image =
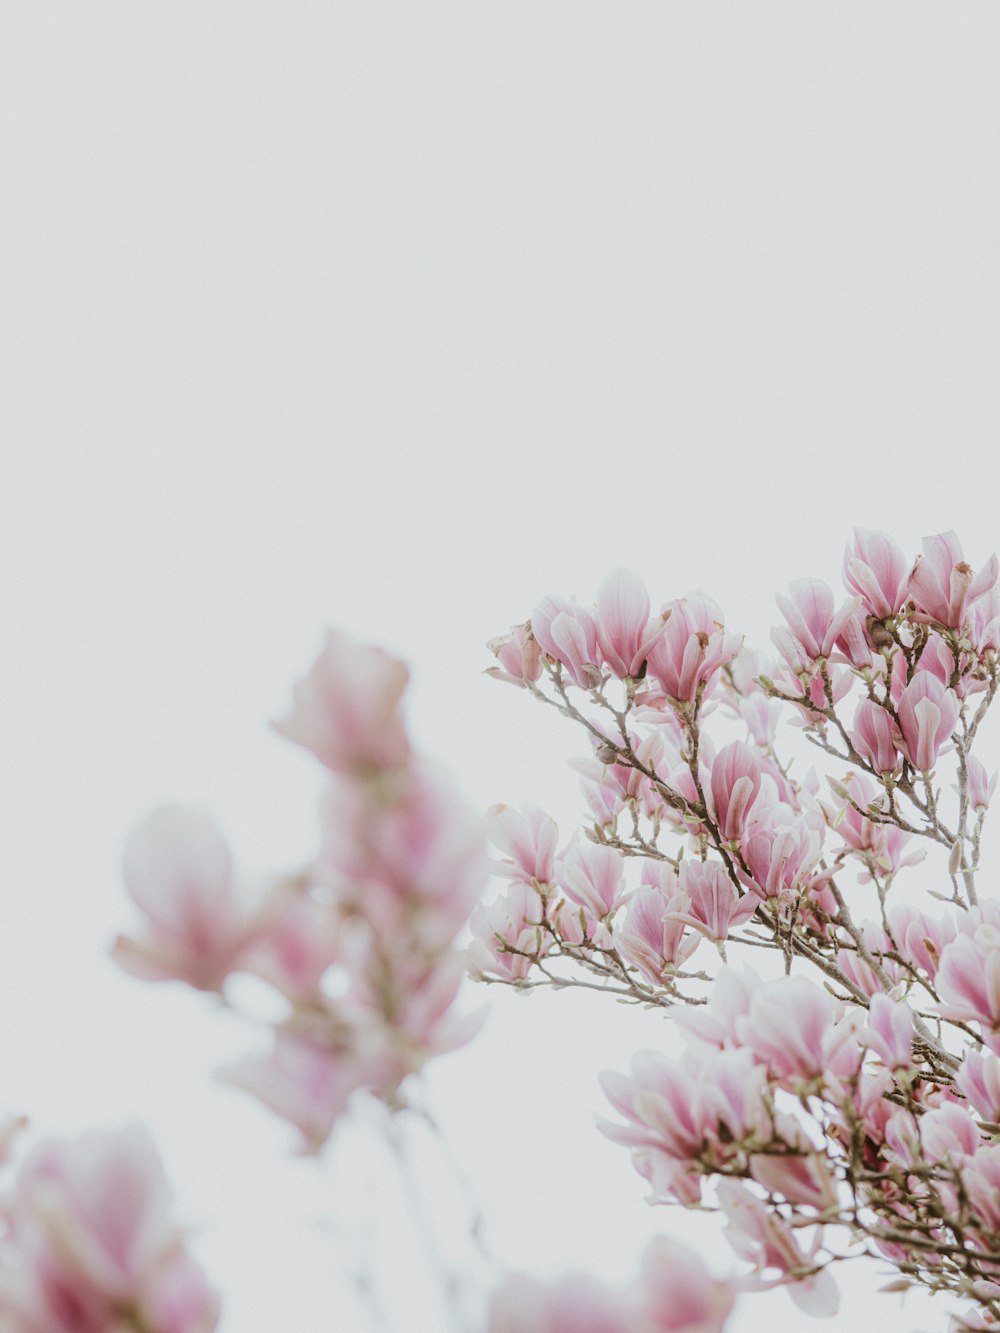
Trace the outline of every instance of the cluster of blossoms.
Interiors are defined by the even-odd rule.
[[[143,919],[139,932],[118,939],[113,952],[124,969],[147,980],[176,980],[226,997],[231,977],[247,973],[268,984],[283,1001],[271,1051],[222,1070],[224,1080],[245,1088],[300,1131],[306,1149],[319,1152],[354,1093],[366,1092],[400,1113],[408,1106],[404,1084],[429,1058],[466,1040],[478,1024],[458,1015],[453,1001],[467,969],[467,947],[456,942],[484,888],[487,866],[481,821],[471,816],[442,777],[413,752],[400,709],[408,675],[404,666],[380,650],[331,634],[318,661],[297,688],[291,713],[276,729],[314,754],[331,774],[322,806],[318,854],[309,868],[271,883],[255,902],[240,889],[228,847],[211,818],[196,809],[159,809],[134,831],[125,850],[125,885]],[[733,1304],[732,1284],[710,1277],[693,1254],[664,1240],[649,1247],[638,1280],[621,1292],[570,1277],[547,1285],[514,1273],[497,1286],[486,1320],[490,1333],[694,1333],[719,1333]],[[573,857],[583,895],[604,891],[590,880],[587,860]],[[202,1333],[200,1325],[150,1324],[151,1333]],[[119,1324],[104,1322],[92,1328],[119,1333]]]
[[[219,1299],[184,1246],[183,1237],[171,1219],[171,1199],[158,1155],[147,1132],[139,1125],[115,1131],[90,1131],[73,1140],[41,1140],[26,1156],[0,1198],[0,1328],[5,1333],[213,1333],[218,1323]],[[7,1160],[12,1121],[2,1133]]]
[[[223,993],[230,977],[249,973],[270,986],[282,1005],[271,1048],[220,1071],[225,1081],[248,1090],[300,1131],[307,1150],[319,1151],[354,1093],[367,1092],[395,1108],[403,1100],[402,1085],[429,1057],[467,1041],[476,1025],[453,1006],[464,974],[464,953],[454,943],[485,883],[485,856],[480,824],[443,777],[412,751],[400,707],[407,682],[407,668],[378,648],[358,645],[332,632],[315,664],[296,689],[292,710],[276,727],[281,734],[312,752],[331,774],[320,812],[319,850],[312,864],[299,873],[279,877],[254,899],[238,884],[230,851],[212,819],[198,810],[167,808],[156,811],[132,833],[125,854],[125,884],[143,919],[140,934],[119,938],[114,952],[122,967],[146,979],[179,979],[199,989]]]
[[[639,576],[620,569],[608,578],[590,609],[566,598],[546,597],[527,622],[492,642],[495,676],[523,688],[585,728],[591,754],[577,762],[590,815],[587,828],[562,846],[555,823],[540,810],[495,807],[489,825],[505,889],[475,916],[474,970],[481,979],[519,987],[582,984],[676,1012],[688,1049],[679,1059],[650,1051],[636,1058],[630,1075],[606,1075],[605,1090],[619,1117],[604,1130],[629,1147],[655,1201],[718,1207],[736,1253],[752,1265],[742,1289],[781,1284],[809,1312],[832,1313],[838,1301],[830,1263],[872,1253],[895,1264],[902,1278],[973,1302],[955,1327],[992,1327],[1000,1311],[1000,900],[979,900],[976,883],[984,818],[996,784],[971,749],[997,688],[1000,610],[996,556],[975,574],[953,533],[928,538],[915,563],[882,533],[856,530],[844,558],[845,601],[820,579],[800,579],[777,601],[785,623],[772,633],[777,659],[767,662],[726,629],[720,609],[702,593],[669,602],[656,614]],[[902,897],[896,878],[934,846],[941,848],[937,902],[918,906]],[[826,791],[812,768],[800,776],[778,743],[785,715],[829,762]],[[776,960],[782,974],[765,979],[728,961],[737,945]],[[947,798],[939,774],[945,764],[952,777]]]

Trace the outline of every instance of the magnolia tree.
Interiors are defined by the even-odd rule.
[[[387,1108],[387,1125],[421,1113],[414,1094],[426,1061],[471,1039],[476,1027],[460,994],[464,975],[515,988],[584,986],[674,1017],[686,1053],[641,1052],[627,1073],[605,1073],[608,1136],[628,1147],[655,1203],[719,1210],[739,1264],[728,1277],[712,1276],[691,1252],[663,1237],[648,1245],[627,1288],[611,1289],[582,1274],[547,1281],[506,1273],[460,1326],[502,1333],[720,1333],[739,1294],[780,1285],[812,1315],[837,1311],[833,1263],[871,1255],[899,1270],[894,1291],[915,1283],[962,1300],[953,1329],[1000,1324],[1000,905],[976,891],[983,822],[995,782],[972,749],[996,688],[1000,617],[996,557],[975,575],[953,534],[927,539],[915,565],[883,534],[857,530],[844,558],[845,602],[820,580],[798,580],[778,602],[785,624],[774,631],[775,663],[751,653],[702,593],[671,601],[656,615],[636,574],[612,573],[592,608],[549,596],[523,624],[491,643],[497,675],[582,727],[590,754],[576,761],[589,810],[586,826],[561,846],[556,823],[540,810],[494,807],[483,828],[442,774],[413,750],[401,711],[408,673],[389,655],[332,633],[276,730],[312,753],[329,774],[315,859],[248,892],[216,824],[200,810],[159,809],[134,831],[125,852],[125,879],[139,922],[113,946],[119,964],[143,979],[179,981],[239,1006],[241,973],[268,987],[276,1003],[267,1046],[219,1073],[296,1128],[303,1150],[319,1155],[344,1113],[365,1099]],[[13,1119],[0,1131],[0,1150],[10,1169],[0,1241],[0,1329],[7,1333],[212,1333],[220,1316],[214,1289],[184,1248],[155,1148],[139,1127],[38,1144],[16,1163]],[[803,771],[785,718],[818,750],[827,774]],[[941,850],[917,875],[928,901],[905,896],[907,875],[929,848]],[[487,902],[487,836],[500,856],[491,866],[504,887]]]

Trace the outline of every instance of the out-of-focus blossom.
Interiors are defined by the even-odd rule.
[[[340,1048],[325,1039],[278,1029],[271,1053],[249,1055],[220,1069],[217,1076],[222,1082],[252,1094],[275,1114],[290,1123],[301,1133],[306,1152],[318,1152],[329,1137],[335,1122],[345,1109],[350,1096],[361,1088],[377,1089],[386,1078],[391,1063],[387,1047],[371,1049],[363,1055],[347,1046]]]
[[[968,755],[966,760],[967,772],[969,805],[977,813],[982,813],[987,810],[997,786],[998,772],[988,775],[985,767],[975,755]]]
[[[981,1225],[994,1236],[1000,1231],[1000,1144],[980,1144],[969,1162],[964,1164],[961,1171],[961,1178],[969,1204]]]
[[[125,847],[123,873],[128,892],[143,916],[143,930],[138,937],[120,936],[113,947],[114,958],[125,970],[149,980],[180,979],[199,989],[217,989],[233,966],[246,939],[247,920],[236,890],[231,856],[227,844],[212,819],[201,810],[165,806],[151,813],[131,834]]]
[[[973,1050],[967,1052],[955,1077],[956,1088],[971,1104],[983,1120],[992,1124],[1000,1123],[1000,1060],[993,1054]]]
[[[897,747],[900,741],[900,732],[888,711],[868,698],[861,700],[855,713],[851,738],[855,748],[862,758],[867,759],[879,774],[893,774],[900,765],[900,755]]]
[[[926,1112],[919,1120],[919,1135],[924,1158],[931,1163],[950,1161],[956,1164],[975,1154],[983,1142],[975,1122],[967,1110],[956,1103],[945,1103]]]
[[[662,613],[670,616],[663,631],[649,652],[649,669],[660,682],[669,698],[684,703],[693,702],[701,685],[707,693],[722,667],[734,658],[742,643],[742,636],[725,633],[721,609],[710,598],[698,593],[667,604]]]
[[[775,740],[782,707],[779,701],[770,699],[761,692],[743,696],[738,703],[739,711],[755,744],[763,748],[771,746]]]
[[[373,798],[366,786],[344,781],[332,784],[321,804],[322,843],[317,864],[319,872],[331,885],[352,897],[369,900],[373,908],[366,913],[377,928],[394,929],[401,913],[407,913],[413,925],[413,909],[420,905],[420,929],[449,940],[466,919],[484,888],[487,866],[482,823],[464,803],[450,781],[428,764],[414,764],[393,786],[388,799]]]
[[[803,1252],[792,1230],[771,1210],[745,1186],[734,1181],[722,1180],[718,1187],[719,1203],[727,1219],[726,1235],[736,1253],[754,1264],[756,1271],[762,1275],[769,1270],[777,1270],[778,1276],[772,1280],[761,1278],[755,1285],[760,1289],[773,1285],[788,1285],[789,1295],[800,1309],[814,1316],[833,1316],[839,1307],[839,1294],[831,1274],[813,1261],[819,1242],[818,1236],[812,1252]]]
[[[880,531],[854,527],[852,540],[845,550],[843,566],[844,578],[847,590],[861,597],[867,614],[881,620],[895,616],[906,599],[909,581],[910,565],[903,551],[895,541]]]
[[[406,765],[411,753],[402,713],[401,700],[408,682],[408,672],[404,664],[376,646],[354,642],[337,631],[330,631],[321,653],[308,674],[296,685],[290,716],[274,723],[276,731],[308,749],[333,772],[364,777]]]
[[[761,767],[759,759],[752,749],[742,742],[737,741],[726,746],[716,755],[711,771],[711,792],[720,834],[726,840],[739,839],[748,820],[751,809],[760,791],[761,783]]]
[[[486,674],[523,688],[525,683],[538,680],[541,675],[540,649],[528,623],[513,627],[504,635],[493,638],[486,644],[489,650],[497,659],[500,666],[487,669]]]
[[[754,1154],[750,1159],[750,1171],[753,1179],[770,1193],[783,1195],[790,1202],[814,1208],[820,1211],[833,1207],[838,1202],[835,1183],[825,1157],[816,1153],[786,1152],[779,1154]]]
[[[636,1333],[636,1312],[630,1299],[589,1275],[571,1273],[553,1281],[545,1282],[523,1274],[512,1274],[493,1292],[488,1319],[488,1333]]]
[[[949,628],[960,628],[965,624],[968,610],[996,584],[1000,567],[994,553],[977,576],[965,560],[960,542],[954,531],[923,538],[923,557],[918,557],[910,576],[908,594],[918,612],[936,623]]]
[[[772,638],[782,655],[795,670],[823,658],[828,658],[847,621],[859,606],[859,598],[852,598],[835,612],[833,591],[823,580],[804,578],[790,583],[790,598],[778,593],[776,600],[788,626],[787,631],[779,629],[772,631]]]
[[[543,599],[530,617],[530,628],[539,645],[546,654],[563,665],[574,684],[585,689],[598,685],[602,680],[596,623],[592,614],[571,599],[550,596]]]
[[[598,642],[603,659],[614,675],[621,679],[628,677],[636,679],[641,676],[651,647],[663,633],[666,619],[663,615],[650,619],[650,600],[644,584],[637,574],[625,569],[618,569],[608,576],[599,590],[597,602],[597,620]]]
[[[872,1049],[887,1068],[893,1071],[913,1069],[913,1013],[906,1001],[894,1001],[884,994],[878,993],[871,996],[866,1028],[860,1037],[862,1043]]]
[[[341,930],[337,915],[331,904],[317,900],[303,886],[279,885],[258,913],[249,943],[240,956],[239,967],[260,977],[291,998],[300,1001],[312,1001],[319,997],[323,977],[338,959]]]
[[[955,922],[950,918],[936,918],[930,917],[910,904],[896,903],[889,909],[888,920],[892,935],[903,958],[913,966],[923,969],[932,982],[936,975],[944,947],[956,936]]]
[[[638,1324],[639,1333],[721,1333],[735,1304],[733,1284],[710,1276],[698,1256],[686,1247],[665,1237],[656,1237],[647,1245],[641,1264],[640,1306],[644,1322]]]
[[[924,772],[932,769],[943,746],[948,742],[957,723],[959,714],[959,703],[955,692],[945,686],[930,672],[918,672],[902,692],[897,709],[901,736],[901,748],[914,768]]]
[[[534,806],[523,806],[516,809],[500,804],[489,809],[487,821],[487,833],[491,841],[509,860],[494,867],[500,875],[516,879],[535,880],[543,884],[552,881],[555,852],[558,841],[558,828],[552,817]]]
[[[943,948],[934,986],[944,1003],[942,1011],[946,1017],[967,1021],[979,1021],[991,1032],[1000,1031],[1000,933],[991,925],[982,925],[972,933],[960,933]]]
[[[20,1168],[6,1213],[9,1225],[0,1262],[0,1307],[9,1333],[112,1333],[112,1329],[141,1328],[152,1333],[211,1333],[217,1326],[220,1305],[204,1274],[183,1248],[182,1237],[171,1219],[171,1198],[160,1161],[147,1131],[139,1125],[112,1131],[90,1131],[73,1140],[48,1140],[40,1143]]]

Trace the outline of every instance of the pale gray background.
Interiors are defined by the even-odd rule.
[[[386,1166],[343,1134],[325,1182],[285,1157],[289,1135],[246,1100],[207,1081],[218,1061],[255,1038],[178,989],[144,989],[117,976],[101,953],[125,917],[118,852],[128,825],[154,802],[190,797],[210,804],[254,871],[304,857],[319,780],[311,764],[265,730],[329,623],[381,640],[413,665],[412,718],[421,742],[459,775],[470,800],[547,803],[566,825],[582,806],[563,758],[579,749],[575,736],[481,674],[483,646],[549,590],[591,595],[614,564],[642,570],[657,601],[705,586],[726,608],[731,624],[760,642],[774,617],[772,594],[795,574],[835,576],[851,522],[891,529],[909,550],[923,534],[957,526],[979,566],[996,543],[1000,8],[995,3],[4,3],[0,8],[0,265],[3,279],[1,1103],[69,1130],[139,1115],[155,1125],[201,1254],[226,1284],[226,1333],[300,1333],[364,1326],[336,1279],[343,1228],[357,1222],[388,1275],[390,1327],[438,1327],[422,1260]],[[706,1255],[728,1256],[709,1225],[643,1204],[623,1151],[597,1138],[595,1074],[664,1029],[600,1000],[493,993],[495,1016],[478,1044],[441,1066],[433,1094],[489,1220],[500,1258],[545,1272],[572,1263],[621,1281],[645,1237],[661,1228],[702,1237]],[[880,1278],[853,1283],[834,1327],[943,1328],[945,1310],[869,1294]],[[746,1304],[734,1328],[802,1325],[785,1295]],[[341,1239],[310,1238],[311,1219],[337,1213]]]

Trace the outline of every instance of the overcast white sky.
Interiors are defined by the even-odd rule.
[[[801,573],[835,578],[851,523],[886,528],[914,551],[922,534],[958,527],[977,567],[997,544],[1000,312],[1000,9],[993,3],[593,3],[244,3],[5,0],[0,13],[0,251],[3,347],[0,631],[2,808],[0,1102],[59,1132],[140,1115],[154,1127],[207,1262],[228,1289],[225,1333],[350,1333],[365,1326],[332,1272],[346,1225],[383,1232],[398,1257],[390,1329],[436,1330],[391,1179],[362,1130],[344,1134],[323,1181],[286,1157],[290,1137],[248,1101],[209,1082],[210,1069],[256,1039],[178,988],[144,988],[117,975],[102,953],[127,914],[117,872],[122,841],[133,819],[163,799],[201,800],[216,811],[251,871],[298,862],[309,851],[318,774],[266,728],[331,623],[400,651],[413,667],[412,719],[422,747],[446,761],[475,805],[526,799],[550,807],[566,825],[583,808],[565,761],[577,739],[523,696],[483,678],[484,640],[524,617],[547,590],[590,596],[614,564],[640,569],[657,600],[704,586],[758,643],[773,620],[773,592]],[[490,993],[495,1015],[477,1044],[442,1065],[432,1095],[479,1194],[499,1257],[543,1271],[572,1263],[621,1281],[654,1230],[692,1235],[689,1217],[648,1209],[625,1154],[592,1131],[597,1071],[666,1036],[662,1023],[589,996]],[[943,1328],[945,1311],[880,1296],[885,1329]],[[747,1300],[734,1330],[801,1326],[782,1293],[761,1306]],[[850,1330],[871,1315],[875,1269],[828,1327]],[[311,1218],[337,1214],[341,1239],[310,1237]],[[705,1224],[705,1255],[725,1263],[728,1251]]]

